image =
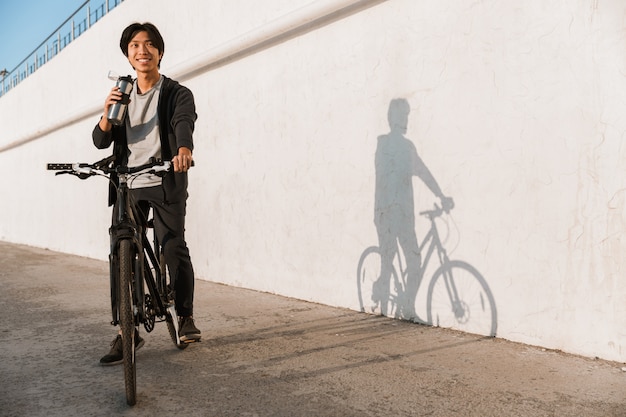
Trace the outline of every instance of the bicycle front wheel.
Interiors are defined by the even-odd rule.
[[[463,261],[449,261],[436,271],[429,285],[427,297],[427,316],[428,324],[439,327],[450,328],[470,333],[495,337],[497,329],[497,313],[494,298],[484,278],[475,268]]]
[[[123,359],[124,376],[127,404],[133,406],[136,402],[136,373],[135,350],[135,321],[133,311],[133,300],[132,291],[133,287],[132,276],[132,268],[134,259],[131,240],[126,239],[120,241],[119,248],[120,278],[120,324],[122,335]]]

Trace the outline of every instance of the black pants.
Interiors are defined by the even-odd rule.
[[[193,312],[194,282],[194,273],[188,248],[184,237],[185,227],[186,201],[176,202],[164,202],[164,196],[162,186],[131,189],[131,196],[143,216],[147,219],[149,208],[153,209],[154,228],[165,256],[165,260],[170,273],[171,284],[175,293],[175,304],[178,316],[191,316]]]

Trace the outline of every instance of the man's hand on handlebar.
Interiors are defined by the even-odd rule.
[[[454,202],[452,198],[451,197],[443,196],[442,195],[441,200],[443,210],[447,213],[452,209],[454,208]]]
[[[178,151],[178,155],[174,156],[172,160],[172,164],[175,172],[187,172],[192,165],[193,158],[192,156],[192,152],[189,148],[181,147]]]

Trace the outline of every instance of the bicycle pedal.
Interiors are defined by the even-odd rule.
[[[184,340],[180,339],[180,344],[186,344],[197,343],[201,342],[201,339],[186,339]]]

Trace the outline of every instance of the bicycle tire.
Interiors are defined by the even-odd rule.
[[[427,324],[439,327],[450,328],[469,333],[495,337],[497,330],[497,311],[494,298],[483,276],[473,267],[466,262],[454,260],[446,263],[438,268],[429,284],[427,299]]]
[[[166,322],[169,334],[171,339],[174,344],[178,349],[183,350],[188,347],[188,343],[178,343],[178,340],[176,332],[176,328],[173,321],[178,318],[172,316],[168,310],[166,313]],[[160,277],[160,282],[164,284],[167,283],[167,267],[164,254],[160,252],[159,261],[162,277]],[[164,292],[167,304],[175,302],[170,299],[169,289],[167,285],[163,285],[162,291]]]
[[[392,287],[391,283],[397,281],[397,272],[394,267],[388,284],[388,288],[379,289],[375,295],[374,286],[381,275],[381,256],[379,247],[375,246],[371,246],[366,249],[360,257],[357,269],[357,285],[360,311],[363,312],[391,317],[397,317],[399,313],[399,309],[397,305],[397,295]]]
[[[183,350],[187,348],[189,344],[183,342],[179,343],[177,341],[176,329],[173,323],[173,319],[171,315],[167,312],[166,322],[169,334],[171,339],[174,344],[178,349]]]
[[[126,394],[127,404],[133,406],[136,402],[136,373],[135,350],[135,323],[133,311],[133,304],[132,291],[133,287],[132,278],[133,254],[131,241],[128,239],[120,240],[119,249],[120,279],[120,326],[122,334],[123,362],[124,378]]]

